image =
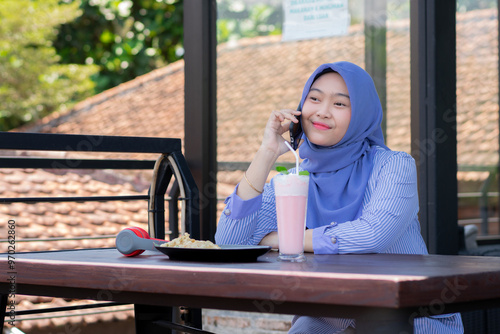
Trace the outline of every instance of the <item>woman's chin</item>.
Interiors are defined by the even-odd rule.
[[[322,147],[331,147],[338,143],[339,141],[330,140],[326,140],[323,138],[316,138],[312,137],[314,138],[308,138],[311,143],[317,146]]]

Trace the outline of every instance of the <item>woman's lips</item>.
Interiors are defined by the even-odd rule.
[[[313,125],[316,129],[321,130],[328,130],[331,128],[327,125],[322,123],[317,122],[313,122]]]

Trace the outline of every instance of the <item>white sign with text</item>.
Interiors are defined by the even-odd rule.
[[[284,19],[282,40],[285,41],[317,38],[347,34],[350,23],[350,15],[348,9],[348,0],[283,0]]]

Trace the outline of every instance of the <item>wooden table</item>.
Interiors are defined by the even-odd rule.
[[[160,253],[152,252],[133,258],[124,257],[114,249],[21,253],[15,255],[15,266],[10,270],[6,253],[0,257],[0,293],[5,295],[13,288],[12,277],[15,283],[15,292],[19,294],[115,301],[138,304],[220,309],[260,312],[355,318],[358,333],[412,333],[414,317],[489,307],[500,304],[500,262],[498,257],[477,257],[461,256],[376,254],[362,255],[308,255],[305,263],[278,263],[276,252],[272,251],[251,263],[211,263],[172,261]]]

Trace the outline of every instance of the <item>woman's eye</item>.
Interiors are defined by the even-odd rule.
[[[318,101],[319,99],[313,96],[312,96],[309,98],[313,101]]]

